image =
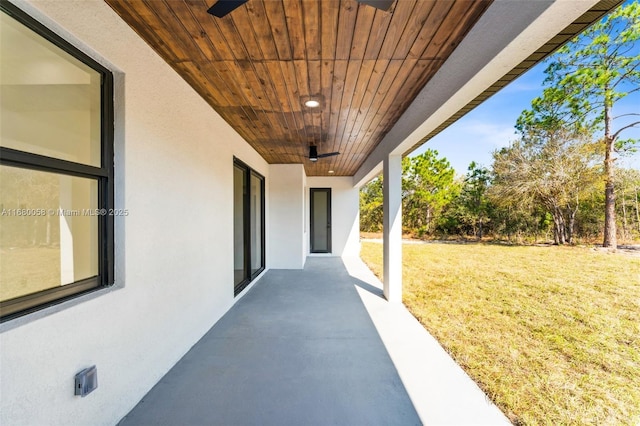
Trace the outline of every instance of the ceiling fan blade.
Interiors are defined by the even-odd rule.
[[[249,0],[218,0],[206,11],[210,14],[220,18],[225,16]]]
[[[318,156],[316,157],[321,158],[335,156],[340,154],[340,152],[332,152],[330,153],[318,154]]]
[[[309,147],[309,154],[308,158],[313,162],[317,161],[320,158],[335,156],[341,154],[338,152],[334,152],[322,154],[318,154],[317,149],[317,147],[313,145]]]
[[[359,3],[361,3],[369,5],[384,11],[390,10],[389,9],[395,0],[358,0]]]

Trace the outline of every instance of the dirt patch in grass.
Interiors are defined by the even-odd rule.
[[[515,424],[538,425],[555,424],[640,424],[640,259],[634,256],[619,255],[586,248],[562,247],[509,246],[481,244],[417,244],[403,246],[403,264],[404,304]],[[382,244],[362,242],[362,258],[378,276],[382,278]]]

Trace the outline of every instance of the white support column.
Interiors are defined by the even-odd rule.
[[[383,245],[384,297],[391,302],[402,302],[402,297],[402,201],[401,197],[402,157],[398,155],[385,156],[383,163]]]

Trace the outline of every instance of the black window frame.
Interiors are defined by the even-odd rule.
[[[17,7],[6,1],[0,1],[0,12],[5,13],[23,25],[84,64],[101,74],[101,163],[100,167],[68,161],[0,146],[0,165],[91,179],[98,183],[98,209],[104,209],[107,214],[98,216],[98,275],[72,283],[0,302],[0,323],[22,316],[114,284],[114,217],[113,213],[114,205],[114,130],[113,75],[111,71]]]
[[[234,297],[241,293],[256,277],[265,270],[266,264],[265,211],[265,177],[234,156],[233,161],[233,165],[243,171],[247,189],[243,195],[243,237],[244,273],[245,275],[243,280],[236,284],[234,283]],[[251,267],[251,214],[250,210],[251,190],[251,175],[259,178],[261,183],[260,187],[261,197],[261,230],[260,234],[261,256],[261,267],[253,273]]]

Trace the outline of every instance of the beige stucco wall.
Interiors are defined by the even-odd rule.
[[[233,304],[233,197],[232,175],[234,155],[266,177],[267,195],[269,190],[269,168],[265,161],[234,131],[101,0],[66,1],[62,0],[17,2],[19,6],[115,72],[116,84],[116,207],[129,210],[129,216],[116,218],[116,284],[113,288],[2,325],[0,337],[0,424],[79,424],[116,424],[157,381]],[[99,388],[85,398],[73,396],[73,379],[78,370],[97,364]]]
[[[306,256],[305,246],[304,207],[305,172],[302,164],[271,164],[270,169],[270,236],[267,242],[270,259],[270,267],[277,269],[300,269],[304,267]]]
[[[305,205],[307,240],[310,234],[309,227],[310,227],[309,218],[310,213],[309,192],[310,188],[331,188],[332,226],[332,253],[329,255],[338,256],[358,256],[360,251],[359,234],[359,189],[353,187],[353,181],[351,177],[307,177],[306,184],[307,189],[305,194],[306,200]]]

